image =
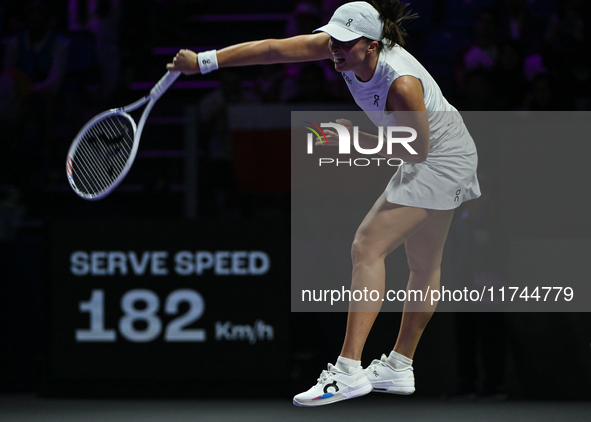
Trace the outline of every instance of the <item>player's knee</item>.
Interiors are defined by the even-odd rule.
[[[424,259],[419,259],[408,257],[407,261],[410,270],[415,276],[424,277],[431,277],[440,274],[441,263],[440,262]]]
[[[363,246],[363,242],[356,236],[351,246],[351,257],[353,265],[354,265],[359,262],[364,254],[365,250],[365,247]]]
[[[351,255],[353,266],[358,265],[364,262],[370,262],[379,259],[380,254],[375,251],[372,247],[370,242],[369,242],[362,236],[356,236],[352,244],[351,249]]]

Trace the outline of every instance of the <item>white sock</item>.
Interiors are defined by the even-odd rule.
[[[399,370],[403,370],[408,368],[412,366],[413,360],[396,352],[393,349],[388,356],[387,361],[394,369]]]
[[[354,372],[360,365],[361,367],[361,361],[358,361],[346,358],[339,356],[335,365],[336,368],[341,371],[350,374]]]

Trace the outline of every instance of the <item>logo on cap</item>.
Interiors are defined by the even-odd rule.
[[[350,27],[353,20],[354,19],[348,19],[347,23],[346,24],[347,27]]]

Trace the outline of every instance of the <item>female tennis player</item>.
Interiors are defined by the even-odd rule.
[[[454,210],[463,202],[481,196],[476,174],[477,155],[474,143],[456,109],[447,102],[437,84],[421,64],[402,47],[405,32],[400,24],[411,17],[400,0],[375,0],[349,2],[337,9],[328,23],[311,34],[278,40],[272,39],[243,43],[219,50],[196,54],[182,49],[166,67],[188,74],[205,73],[220,67],[311,61],[329,59],[333,61],[336,70],[342,74],[356,102],[378,126],[406,126],[415,128],[418,137],[412,143],[413,154],[402,144],[394,144],[389,154],[385,146],[379,153],[383,156],[400,159],[404,161],[357,230],[352,247],[353,272],[351,290],[377,290],[383,295],[385,284],[385,257],[404,242],[411,274],[406,289],[423,290],[438,290],[443,249]],[[321,374],[316,385],[294,397],[294,404],[300,406],[318,406],[360,396],[374,391],[398,394],[412,394],[415,389],[412,361],[419,340],[434,310],[406,303],[396,343],[389,356],[383,355],[363,370],[361,363],[362,349],[382,304],[378,301],[355,308],[356,304],[350,303],[344,344],[335,365],[330,364]],[[362,148],[375,148],[378,144],[378,136],[359,134]],[[330,132],[329,144],[336,145],[337,134]],[[351,127],[350,121],[336,122]]]

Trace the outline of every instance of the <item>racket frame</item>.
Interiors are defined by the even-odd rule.
[[[128,173],[135,159],[139,145],[139,141],[148,116],[156,102],[174,82],[181,73],[177,71],[168,71],[152,89],[149,94],[138,100],[124,107],[107,110],[95,116],[87,122],[77,134],[69,149],[66,162],[66,172],[68,180],[73,190],[82,198],[91,201],[102,199],[113,191],[122,181]],[[132,149],[123,169],[112,184],[102,191],[93,195],[80,191],[74,182],[72,172],[72,163],[76,154],[77,148],[81,140],[87,133],[89,129],[97,123],[106,118],[114,115],[118,115],[125,116],[132,124],[134,132],[134,138]],[[134,120],[128,113],[137,109],[147,103],[137,126]]]

